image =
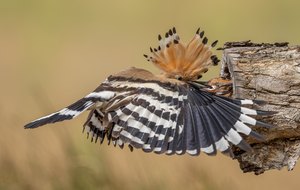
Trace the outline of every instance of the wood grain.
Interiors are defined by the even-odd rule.
[[[255,130],[263,134],[266,138],[266,142],[257,142],[252,139],[247,139],[253,148],[253,152],[244,152],[234,147],[235,158],[239,161],[241,169],[245,172],[255,172],[255,174],[259,174],[271,169],[280,169],[287,166],[288,170],[293,169],[300,154],[300,46],[288,46],[288,42],[271,44],[267,43],[258,44],[247,41],[242,42],[227,42],[222,49],[223,53],[221,76],[233,80],[233,96],[236,98],[242,98],[264,100],[268,103],[260,107],[256,106],[255,108],[264,110],[277,111],[278,113],[272,116],[256,118],[274,125],[275,127],[271,130],[255,127]]]

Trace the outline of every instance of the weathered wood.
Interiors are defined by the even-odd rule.
[[[255,172],[255,174],[260,174],[269,169],[280,169],[287,165],[288,171],[293,169],[300,154],[300,46],[288,46],[288,43],[262,44],[256,44],[249,41],[243,42],[230,42],[225,44],[223,50],[223,55],[221,76],[232,79],[233,83],[233,97],[240,98],[266,100],[268,104],[255,108],[279,112],[273,116],[264,117],[258,119],[272,124],[276,127],[270,130],[259,128],[254,128],[266,137],[266,142],[257,142],[252,139],[248,139],[253,148],[253,152],[245,152],[235,148],[234,154],[244,172]]]

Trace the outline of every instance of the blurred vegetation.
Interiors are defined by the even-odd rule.
[[[86,115],[72,121],[51,125],[33,130],[24,130],[23,125],[33,119],[61,108],[90,92],[110,74],[131,66],[142,67],[157,72],[154,67],[145,61],[142,54],[148,51],[149,46],[156,45],[157,34],[162,32],[175,25],[183,40],[187,41],[192,37],[198,26],[205,30],[209,40],[219,39],[221,44],[227,41],[250,40],[261,42],[288,41],[292,44],[300,44],[299,1],[260,0],[246,1],[233,0],[227,1],[208,1],[196,0],[183,2],[178,0],[168,1],[141,1],[135,0],[115,1],[43,0],[1,0],[0,5],[0,80],[1,90],[0,109],[1,131],[0,146],[0,189],[152,189],[264,189],[295,189],[299,187],[300,170],[297,166],[294,172],[278,171],[271,171],[261,176],[250,174],[242,174],[237,163],[222,155],[214,157],[166,156],[144,153],[140,151],[131,152],[112,147],[95,145],[86,140],[81,127]],[[219,67],[215,67],[206,75],[206,79],[217,75]]]

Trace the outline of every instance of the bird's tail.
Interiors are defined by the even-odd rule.
[[[100,91],[98,92],[93,92],[89,94],[83,98],[79,100],[65,108],[59,111],[46,116],[40,118],[29,123],[24,126],[24,128],[36,128],[47,124],[52,123],[58,122],[66,120],[70,120],[76,117],[91,107],[96,103],[99,102],[103,102],[108,100],[114,97],[115,93],[111,91]]]

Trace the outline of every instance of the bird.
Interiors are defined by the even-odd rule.
[[[200,80],[202,76],[212,66],[217,65],[221,61],[213,53],[212,49],[216,46],[218,41],[214,41],[210,45],[202,30],[198,28],[195,34],[188,44],[184,44],[177,33],[175,26],[165,33],[164,37],[158,34],[158,47],[154,48],[150,47],[150,55],[144,54],[145,59],[160,69],[161,73],[156,74],[141,68],[132,67],[109,76],[93,91],[74,103],[58,111],[35,120],[25,125],[24,129],[33,129],[44,125],[73,119],[84,112],[89,111],[88,118],[83,125],[83,129],[92,142],[98,142],[103,143],[105,139],[110,144],[123,148],[126,144],[131,150],[140,149],[146,152],[153,152],[158,154],[175,155],[189,154],[195,157],[202,152],[211,156],[220,152],[230,157],[234,156],[232,148],[234,146],[244,151],[252,151],[252,147],[246,142],[245,137],[249,136],[259,141],[265,141],[264,136],[253,130],[251,126],[258,126],[271,129],[273,125],[256,120],[255,115],[271,115],[275,112],[252,109],[253,105],[267,104],[262,100],[240,99],[231,98],[223,87],[219,88],[216,84],[231,84],[223,79],[210,83]]]

